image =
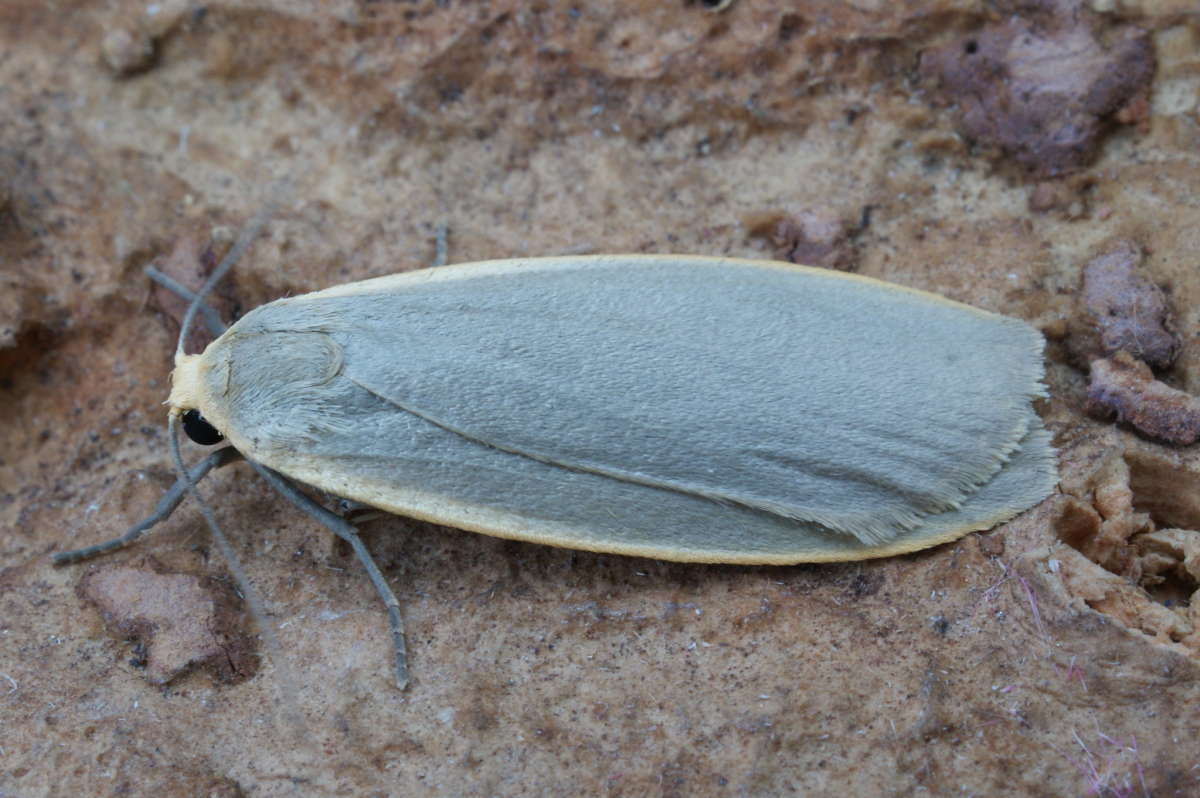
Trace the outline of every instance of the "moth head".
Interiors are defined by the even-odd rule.
[[[248,315],[198,355],[177,355],[168,405],[181,422],[187,435],[196,443],[209,446],[226,439],[245,456],[252,457],[274,447],[291,447],[309,440],[339,420],[347,405],[340,393],[353,390],[353,385],[337,379],[343,364],[343,351],[332,336],[318,332],[266,329],[258,322],[262,307]]]
[[[188,438],[199,445],[208,446],[223,442],[224,436],[217,427],[205,414],[202,409],[207,392],[202,379],[210,368],[203,355],[177,355],[176,366],[171,376],[172,388],[167,403],[170,408],[170,413],[180,417],[183,429]]]

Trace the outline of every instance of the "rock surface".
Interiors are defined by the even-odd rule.
[[[1200,23],[1190,2],[1054,4],[1073,13],[1080,57],[1150,47],[1156,69],[1124,108],[1125,93],[1102,92],[1095,137],[1068,147],[1065,165],[1000,170],[965,143],[957,114],[936,99],[921,58],[1003,25],[1038,4],[741,2],[714,14],[702,3],[379,3],[332,0],[66,4],[8,0],[0,8],[0,499],[0,793],[19,795],[780,795],[1197,795],[1193,741],[1200,737],[1195,605],[1200,455],[1147,442],[1085,414],[1086,382],[1066,343],[1084,266],[1108,240],[1132,240],[1150,253],[1140,269],[1169,291],[1181,344],[1170,379],[1200,394],[1200,224]],[[1063,491],[1004,527],[917,555],[863,563],[773,568],[680,565],[523,545],[390,517],[364,525],[364,537],[405,608],[414,682],[404,695],[390,687],[386,617],[354,558],[239,464],[214,473],[201,485],[265,601],[291,675],[299,718],[290,718],[279,666],[271,661],[242,681],[193,667],[156,686],[135,663],[141,652],[76,593],[90,569],[132,569],[152,555],[163,573],[223,581],[228,571],[188,503],[136,548],[81,567],[52,568],[48,554],[115,536],[146,514],[173,480],[162,428],[178,314],[142,272],[152,262],[195,280],[255,213],[276,205],[266,230],[221,289],[220,309],[231,318],[269,299],[430,264],[438,226],[448,225],[451,261],[571,252],[684,252],[761,257],[808,241],[864,273],[1029,320],[1047,331],[1050,398],[1041,409],[1062,451]],[[746,220],[804,215],[783,239],[754,234]],[[1015,158],[1048,151],[1034,130],[995,145]]]

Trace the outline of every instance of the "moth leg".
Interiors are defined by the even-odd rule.
[[[251,460],[247,461],[274,487],[294,505],[323,524],[336,535],[350,544],[366,571],[387,610],[393,642],[396,678],[398,689],[404,690],[408,683],[407,649],[402,617],[398,600],[360,538],[355,527],[343,518],[321,506],[302,493],[288,480],[276,472]]]
[[[443,266],[447,263],[448,253],[448,241],[449,229],[447,223],[441,223],[436,227],[435,238],[435,257],[432,266],[437,267]]]
[[[207,328],[214,337],[218,337],[228,329],[221,319],[218,313],[202,300],[197,298],[196,294],[181,284],[152,266],[144,266],[144,272],[150,279],[188,302],[198,302],[200,311],[203,315]]]
[[[181,477],[160,499],[152,514],[133,526],[122,536],[94,545],[74,550],[52,554],[51,558],[53,565],[62,565],[76,562],[125,547],[139,538],[154,526],[169,517],[187,495],[187,484]],[[191,480],[194,484],[212,470],[236,461],[243,456],[233,447],[225,447],[211,454],[189,470]]]
[[[341,498],[336,498],[337,514],[350,523],[356,526],[375,520],[388,514],[369,505],[353,500]]]

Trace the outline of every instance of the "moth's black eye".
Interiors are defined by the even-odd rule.
[[[192,409],[185,412],[182,417],[182,423],[185,434],[195,443],[206,446],[213,445],[224,440],[224,436],[205,420],[198,410]]]

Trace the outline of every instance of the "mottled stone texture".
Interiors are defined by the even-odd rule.
[[[1113,357],[1091,361],[1087,408],[1089,412],[1102,418],[1111,418],[1124,423],[1151,439],[1188,446],[1200,439],[1200,399],[1155,379],[1149,367],[1122,351]]]
[[[1181,346],[1175,330],[1174,314],[1162,289],[1151,281],[1142,267],[1143,254],[1135,242],[1119,241],[1108,246],[1084,267],[1078,312],[1072,323],[1071,345],[1084,364],[1098,358],[1109,357],[1123,351],[1131,357],[1160,370],[1170,368]]]
[[[0,793],[11,795],[1035,795],[1197,795],[1200,686],[1193,604],[1200,463],[1193,449],[1159,446],[1084,413],[1087,379],[1068,346],[1083,268],[1109,241],[1132,240],[1147,253],[1138,269],[1169,294],[1181,347],[1164,381],[1199,394],[1200,223],[1200,36],[1192,2],[1065,4],[1067,40],[1030,3],[844,3],[741,0],[719,14],[699,3],[333,2],[95,3],[0,2],[0,724]],[[91,569],[146,573],[148,597],[108,590],[117,618],[171,586],[183,590],[178,622],[211,619],[203,592],[229,573],[188,504],[135,549],[80,567],[53,569],[47,554],[120,534],[172,483],[162,418],[179,311],[142,274],[150,262],[184,280],[198,280],[250,217],[276,202],[272,222],[221,290],[218,306],[231,317],[270,298],[429,264],[438,225],[449,225],[450,260],[616,250],[813,258],[1030,320],[1047,331],[1050,398],[1040,407],[1063,452],[1063,491],[1004,527],[914,556],[855,564],[777,568],[693,566],[544,549],[387,517],[364,525],[365,538],[406,609],[414,683],[405,695],[390,688],[385,614],[351,554],[270,492],[244,464],[222,469],[203,484],[277,627],[300,716],[289,722],[281,670],[270,662],[240,682],[209,666],[186,668],[161,687],[146,679],[147,640],[132,643],[78,592]],[[954,107],[939,104],[921,57],[1016,24],[1014,13],[1043,47],[1060,40],[1123,87],[1128,77],[1098,57],[1135,46],[1156,68],[1125,109],[1105,90],[1095,139],[1066,141],[1070,182],[1051,181],[1059,166],[998,170],[964,142]],[[219,649],[194,625],[171,663]],[[993,146],[1015,158],[1046,151],[1042,138]],[[1069,76],[1052,63],[1040,72],[1060,86]]]
[[[922,55],[922,72],[936,80],[944,100],[955,108],[962,131],[968,138],[1016,162],[1033,176],[1059,176],[1077,171],[1092,162],[1104,134],[1116,123],[1141,121],[1146,113],[1146,98],[1156,66],[1152,40],[1147,30],[1132,24],[1113,24],[1080,3],[1068,0],[1023,3],[1019,13],[978,28]]]

